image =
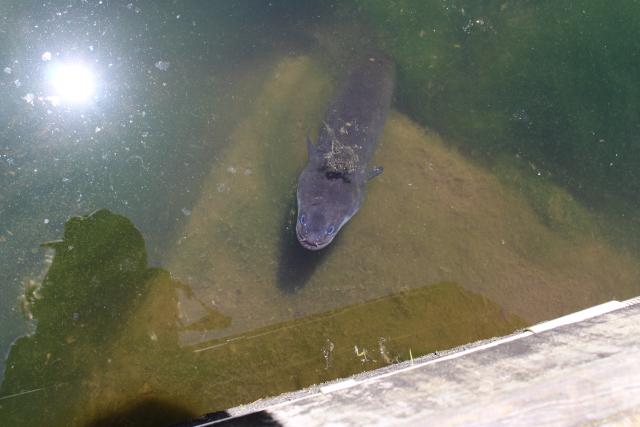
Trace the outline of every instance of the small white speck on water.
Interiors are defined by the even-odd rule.
[[[52,59],[52,55],[51,52],[47,51],[46,51],[41,55],[41,59],[44,61],[50,61]]]
[[[33,106],[35,97],[34,94],[30,93],[27,93],[22,99],[29,104]]]
[[[4,70],[3,70],[5,74],[10,74],[12,73],[12,69],[9,67],[5,67]]]
[[[49,219],[47,218],[45,218],[43,222],[45,223],[43,224],[49,224]]]
[[[192,212],[190,211],[192,210],[190,210],[185,207],[184,206],[181,210],[182,214],[186,216],[190,216]]]
[[[237,171],[235,167],[231,166],[230,165],[227,169],[227,173],[228,172],[232,174],[236,174]]]
[[[156,68],[162,71],[166,71],[170,68],[170,64],[171,65],[169,61],[165,61],[159,60],[161,61],[158,61],[154,64]]]

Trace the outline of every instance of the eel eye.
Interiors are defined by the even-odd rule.
[[[335,229],[336,228],[332,225],[330,225],[327,229],[326,231],[327,235],[330,235],[334,233]]]
[[[304,226],[305,224],[306,226],[306,219],[304,214],[302,214],[299,219],[300,224]]]

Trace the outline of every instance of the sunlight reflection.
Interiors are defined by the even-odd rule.
[[[46,98],[54,105],[65,104],[85,104],[90,102],[95,92],[96,83],[94,74],[91,69],[81,63],[59,63],[52,65],[49,75],[49,82],[51,86],[52,94]]]

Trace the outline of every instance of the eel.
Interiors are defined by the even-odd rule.
[[[298,179],[297,194],[297,214],[296,233],[298,240],[303,247],[310,250],[319,250],[330,244],[341,229],[359,210],[364,200],[367,181],[383,172],[381,167],[369,168],[376,147],[390,106],[394,83],[394,67],[392,61],[380,54],[370,54],[351,69],[345,83],[327,112],[319,130],[318,139],[314,145],[307,136],[308,160]]]

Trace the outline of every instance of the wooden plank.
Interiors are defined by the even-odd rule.
[[[350,378],[344,388],[338,385],[302,391],[298,400],[295,393],[228,411],[235,415],[265,409],[268,414],[282,425],[411,425],[485,426],[502,425],[539,425],[549,426],[613,424],[618,425],[640,425],[640,305],[636,299],[619,304],[620,309],[575,323],[536,333],[530,331],[503,341],[482,344],[474,349],[464,348],[457,358],[456,351],[440,359],[422,358],[391,370],[373,372],[367,377]]]

